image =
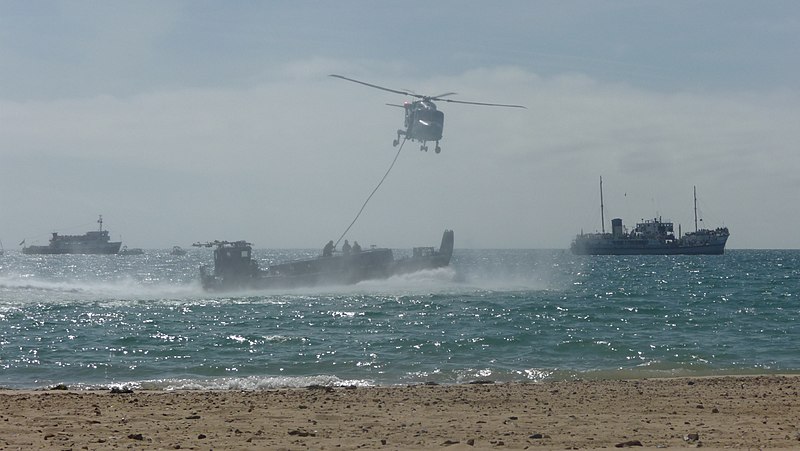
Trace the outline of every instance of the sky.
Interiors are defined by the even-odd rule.
[[[368,1],[52,1],[0,0],[0,239],[9,250],[20,242],[45,245],[51,233],[76,234],[95,229],[99,214],[113,238],[130,247],[163,248],[200,241],[246,239],[259,248],[319,248],[343,234],[397,156],[397,161],[344,238],[394,248],[438,244],[443,229],[454,229],[457,248],[567,248],[576,234],[601,230],[599,183],[602,176],[606,230],[615,216],[630,227],[643,219],[669,219],[686,231],[694,230],[693,186],[702,227],[729,227],[728,248],[800,249],[800,53],[800,2],[790,1],[709,0],[705,1]],[[420,151],[418,143],[407,142],[399,152],[391,143],[403,122],[403,110],[386,105],[410,98],[333,78],[335,73],[393,89],[431,95],[454,91],[453,100],[523,104],[527,110],[438,103],[446,118],[440,154]]]

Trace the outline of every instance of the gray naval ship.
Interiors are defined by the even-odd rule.
[[[194,243],[199,247],[214,247],[214,265],[213,269],[205,265],[200,267],[200,275],[203,288],[210,291],[222,291],[252,289],[291,288],[325,285],[344,285],[372,279],[384,279],[392,276],[448,266],[452,256],[454,244],[454,235],[452,230],[445,230],[438,250],[433,247],[414,247],[410,257],[395,259],[392,250],[387,248],[371,248],[363,250],[351,250],[347,252],[332,252],[332,241],[328,251],[323,251],[323,255],[312,258],[295,260],[273,265],[262,269],[253,258],[252,244],[245,241],[217,241],[206,243]]]
[[[680,229],[676,238],[673,222],[663,221],[660,217],[638,223],[631,232],[626,231],[620,218],[612,219],[612,233],[606,233],[605,229],[600,233],[579,234],[571,244],[571,250],[574,254],[583,255],[662,255],[685,254],[702,255],[723,254],[726,243],[730,235],[728,227],[719,227],[715,229],[698,229],[696,187],[694,193],[694,219],[695,231],[681,234]],[[601,177],[601,218],[603,217],[602,182]]]
[[[89,231],[82,235],[60,235],[56,232],[53,232],[48,245],[33,245],[23,247],[22,252],[25,254],[117,254],[120,250],[121,242],[111,242],[108,230],[103,230],[103,219],[101,214],[98,220],[99,226],[99,231]]]

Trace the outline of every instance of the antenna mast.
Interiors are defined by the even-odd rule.
[[[103,222],[102,215],[99,215],[99,218],[97,222],[99,223],[99,231],[103,232],[102,231],[102,226]]]
[[[604,224],[604,208],[603,199],[602,180],[602,176],[600,176],[600,191],[601,211],[601,229],[603,234],[605,233]]]
[[[694,204],[694,218],[695,232],[699,231],[698,230],[697,209],[696,188],[696,186],[693,186]]]

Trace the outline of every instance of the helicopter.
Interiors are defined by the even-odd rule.
[[[420,95],[410,91],[392,89],[372,84],[335,74],[330,74],[329,76],[360,84],[374,88],[419,99],[405,102],[401,105],[395,104],[386,104],[390,106],[402,107],[405,111],[405,129],[397,130],[397,137],[393,142],[393,146],[398,146],[401,138],[421,142],[420,151],[428,151],[427,142],[436,141],[435,153],[441,153],[439,142],[442,137],[444,122],[444,113],[436,108],[434,101],[487,106],[493,106],[515,108],[527,108],[521,105],[476,102],[455,100],[443,98],[457,93],[449,92],[433,96]]]

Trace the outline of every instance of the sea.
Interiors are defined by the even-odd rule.
[[[800,373],[800,250],[729,250],[717,256],[576,256],[565,250],[482,250],[456,249],[450,267],[348,286],[221,293],[204,292],[199,283],[199,266],[212,264],[212,250],[191,248],[186,256],[174,256],[168,250],[146,250],[144,255],[26,255],[8,249],[0,258],[0,389],[45,389],[63,385],[76,390],[121,387],[154,390],[249,390],[311,386],[387,386],[430,383],[445,384],[730,375]],[[262,264],[318,254],[319,250],[258,250],[254,254]]]

